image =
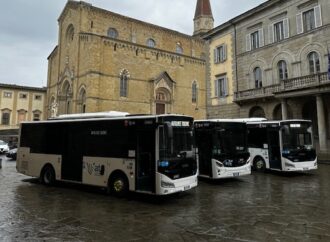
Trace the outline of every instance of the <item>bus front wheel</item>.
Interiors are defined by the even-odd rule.
[[[43,184],[50,186],[54,184],[55,182],[55,172],[52,166],[50,165],[48,165],[44,167],[41,173],[40,179]]]
[[[254,161],[253,163],[253,167],[255,171],[257,171],[261,172],[265,171],[266,167],[265,162],[261,157],[257,157]]]
[[[128,182],[126,176],[122,174],[116,174],[110,179],[109,186],[109,190],[111,194],[116,196],[119,197],[123,197],[127,195],[128,191]]]

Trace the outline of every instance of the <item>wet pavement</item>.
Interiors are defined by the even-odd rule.
[[[138,194],[130,194],[128,198],[120,199],[108,196],[101,189],[77,185],[59,184],[55,187],[46,187],[38,183],[38,179],[32,179],[16,172],[16,162],[4,159],[3,166],[0,170],[0,241],[174,241],[300,241],[330,241],[330,165],[320,164],[318,171],[306,174],[255,173],[250,176],[217,182],[201,181],[196,189],[185,193],[168,197],[157,197]]]

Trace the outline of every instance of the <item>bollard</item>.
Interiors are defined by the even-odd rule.
[[[2,159],[0,157],[0,170],[2,167]]]

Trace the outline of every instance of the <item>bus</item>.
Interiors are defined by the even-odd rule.
[[[114,114],[108,113],[101,114],[65,115],[44,121],[32,122],[23,122],[20,126],[20,135],[17,159],[17,171],[28,176],[39,177],[40,181],[47,185],[52,185],[56,181],[71,182],[96,186],[105,188],[111,193],[117,196],[124,196],[130,191],[160,195],[164,195],[189,190],[197,186],[197,164],[193,144],[193,118],[181,115],[130,115],[118,112]]]
[[[266,169],[289,172],[294,171],[308,171],[317,169],[317,156],[313,144],[312,122],[307,120],[294,120],[270,121],[253,119],[253,120],[246,119],[248,128],[248,141],[249,151],[251,155],[252,165],[253,170],[259,171],[263,171]]]
[[[247,142],[247,127],[246,122],[227,119],[214,119],[212,120],[202,120],[194,122],[195,140],[195,145],[197,149],[197,157],[199,168],[199,176],[214,179],[218,179],[243,176],[251,174],[250,156],[248,151]]]

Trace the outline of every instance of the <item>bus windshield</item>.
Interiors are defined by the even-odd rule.
[[[282,129],[283,143],[283,149],[295,149],[308,148],[308,149],[312,148],[312,131],[311,124],[307,123],[290,123],[292,124],[287,124],[283,125]]]
[[[229,125],[226,125],[222,128],[217,129],[213,135],[213,147],[212,151],[213,155],[235,154],[248,151],[247,150],[246,135],[246,129],[243,125],[237,124],[233,124]]]
[[[190,155],[193,151],[193,144],[192,129],[189,127],[185,128],[179,127],[181,128],[173,127],[173,133],[171,138],[171,135],[167,133],[169,132],[167,130],[162,127],[160,129],[159,145],[160,159],[162,160],[175,157],[179,157],[183,155],[187,156],[187,154]]]
[[[197,165],[193,148],[193,134],[191,126],[185,127],[172,127],[168,128],[165,126],[161,126],[163,127],[159,127],[159,151],[158,172],[162,173],[172,179],[177,179],[186,177],[194,175],[197,173]]]

